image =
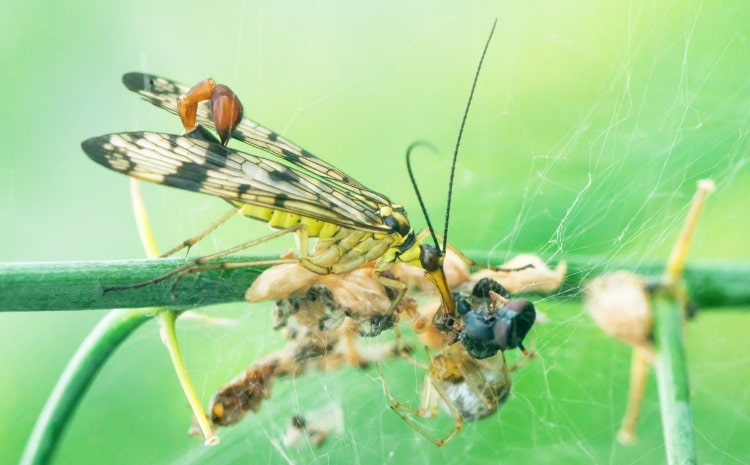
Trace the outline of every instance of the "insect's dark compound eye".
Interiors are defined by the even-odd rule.
[[[525,299],[516,299],[509,302],[506,307],[507,312],[510,316],[510,321],[504,335],[506,348],[504,350],[515,348],[526,349],[523,345],[523,340],[532,327],[535,321],[536,313],[534,305],[529,301]],[[500,341],[503,329],[496,326],[495,331],[496,331],[495,338]]]
[[[490,357],[501,351],[517,348],[524,350],[523,340],[533,326],[536,314],[534,306],[531,302],[525,299],[516,299],[509,302],[505,307],[490,311],[484,306],[466,312],[463,316],[463,326],[459,338],[470,355],[478,360]],[[459,308],[465,299],[459,299]]]

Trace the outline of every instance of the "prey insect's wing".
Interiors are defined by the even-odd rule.
[[[389,233],[391,228],[385,224],[379,213],[380,206],[376,203],[357,196],[333,183],[328,183],[290,166],[223,146],[201,127],[185,136],[148,132],[115,133],[88,139],[82,143],[83,150],[92,160],[110,169],[147,181],[216,196],[229,201],[254,205],[287,212],[342,226],[377,233]]]
[[[271,130],[247,118],[242,118],[232,134],[234,138],[265,151],[298,166],[331,183],[335,183],[341,189],[381,205],[391,205],[390,201],[386,196],[372,191],[334,166],[321,159]],[[189,87],[174,81],[154,75],[136,72],[123,75],[123,83],[130,90],[137,93],[154,105],[177,114],[177,99],[188,92]],[[215,129],[208,103],[202,102],[198,105],[196,122],[204,126]]]

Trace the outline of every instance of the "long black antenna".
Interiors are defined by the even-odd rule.
[[[495,19],[488,38],[485,44],[473,81],[469,97],[462,120],[455,147],[451,168],[449,180],[449,185],[445,221],[445,231],[443,237],[443,244],[442,251],[445,252],[447,245],[449,221],[451,207],[453,184],[458,153],[463,133],[469,110],[475,90],[481,68],[498,20]]]
[[[438,152],[433,145],[423,141],[416,141],[409,146],[406,153],[406,160],[408,173],[419,203],[421,209],[426,221],[430,233],[433,239],[436,249],[440,250],[439,247],[439,243],[434,229],[432,225],[426,208],[420,191],[417,184],[411,165],[411,153],[414,148],[421,145],[427,146],[435,152]]]

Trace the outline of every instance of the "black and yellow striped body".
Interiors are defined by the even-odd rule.
[[[273,229],[285,229],[303,225],[308,238],[318,238],[309,255],[300,257],[300,263],[309,270],[319,274],[338,274],[351,271],[367,263],[376,261],[376,272],[379,274],[389,269],[399,260],[419,267],[419,246],[414,232],[411,228],[402,207],[384,207],[382,212],[388,221],[392,218],[402,227],[387,234],[374,233],[345,227],[277,209],[233,202],[239,209],[240,215],[266,222]]]

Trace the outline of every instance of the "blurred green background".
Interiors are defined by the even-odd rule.
[[[126,178],[102,169],[85,158],[78,144],[87,137],[124,130],[181,130],[176,119],[140,101],[120,84],[121,74],[134,70],[160,74],[190,84],[209,76],[233,87],[245,102],[246,114],[331,161],[367,185],[406,205],[417,228],[423,225],[404,167],[403,152],[409,143],[424,138],[440,148],[440,155],[419,152],[421,186],[436,224],[442,224],[449,159],[477,61],[494,17],[499,24],[481,75],[458,163],[450,238],[458,247],[500,260],[515,252],[536,252],[553,261],[583,255],[601,263],[666,259],[699,178],[712,177],[719,187],[705,209],[690,257],[692,261],[750,260],[748,208],[750,104],[750,43],[747,35],[750,4],[742,0],[719,2],[580,1],[432,2],[216,2],[65,2],[0,2],[1,97],[6,116],[0,129],[1,260],[6,262],[130,258],[143,257],[132,217]],[[601,335],[578,305],[549,299],[537,304],[550,321],[533,331],[539,357],[516,374],[513,396],[496,416],[471,425],[448,446],[436,449],[388,410],[376,371],[347,370],[279,382],[260,413],[222,432],[223,445],[210,449],[185,434],[191,417],[153,323],[146,325],[124,344],[91,387],[65,437],[55,463],[426,463],[455,460],[471,463],[664,463],[664,455],[655,384],[650,381],[636,445],[625,447],[613,442],[624,408],[630,359],[628,348]],[[747,308],[704,312],[688,329],[688,349],[699,460],[711,464],[746,464],[750,453],[750,405],[746,385],[750,375]],[[0,463],[15,463],[47,395],[71,354],[104,312],[0,314]],[[279,337],[271,332],[268,306],[235,305],[206,309],[206,313],[236,317],[240,325],[228,330],[185,321],[179,327],[189,368],[204,399],[253,360],[279,346]],[[227,209],[220,200],[156,186],[143,188],[160,245],[165,249],[198,231]],[[332,402],[342,406],[346,429],[319,449],[288,449],[279,443],[290,415]],[[265,225],[237,220],[209,238],[198,252],[225,247],[267,231]],[[399,396],[417,402],[422,371],[396,361],[389,368],[389,381]],[[447,432],[452,422],[445,417],[434,424]],[[268,246],[272,252],[292,245],[287,242]]]

